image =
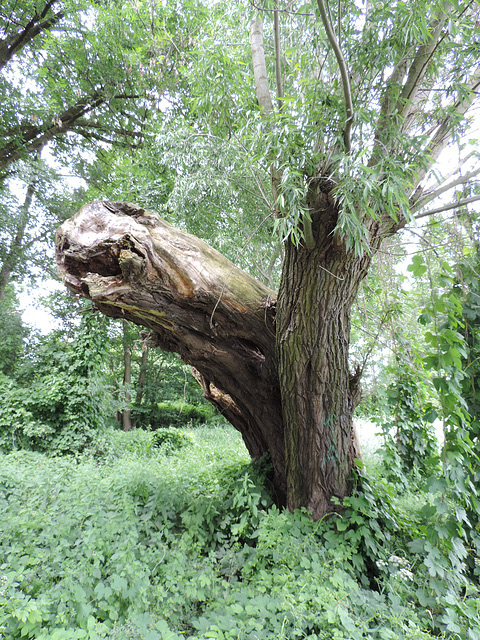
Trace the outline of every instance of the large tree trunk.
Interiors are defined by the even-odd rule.
[[[337,213],[325,194],[312,194],[313,200],[309,204],[314,222],[312,228],[314,248],[296,247],[290,242],[286,244],[286,253],[277,308],[277,352],[286,444],[287,492],[289,509],[304,507],[312,511],[314,518],[318,518],[335,508],[330,500],[334,496],[340,499],[351,492],[352,473],[360,452],[353,423],[353,412],[360,399],[359,371],[350,374],[348,363],[351,307],[370,262],[369,256],[355,257],[354,251],[347,251],[343,243],[334,233]]]
[[[194,367],[205,396],[241,433],[250,455],[257,459],[267,452],[272,460],[277,501],[283,505],[286,500],[286,478],[284,441],[280,394],[275,357],[275,293],[246,274],[201,240],[173,227],[156,216],[132,204],[94,202],[84,207],[58,229],[56,243],[58,269],[66,286],[74,292],[92,300],[100,311],[111,317],[123,318],[153,330],[150,345],[179,353],[183,360]]]

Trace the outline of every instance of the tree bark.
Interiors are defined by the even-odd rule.
[[[131,204],[94,202],[86,206],[58,229],[56,241],[58,271],[69,289],[92,300],[100,311],[113,318],[123,318],[151,329],[150,345],[179,353],[183,360],[194,367],[205,396],[240,432],[251,456],[257,459],[268,452],[273,465],[273,481],[278,504],[286,504],[285,454],[280,394],[275,355],[275,293],[242,271],[201,240],[171,226],[156,215]]]
[[[342,498],[351,493],[351,482],[356,460],[361,456],[353,422],[353,412],[360,400],[360,370],[351,375],[348,364],[351,308],[370,261],[369,256],[358,257],[351,251],[346,251],[343,242],[333,233],[338,213],[325,194],[314,194],[310,209],[312,213],[314,245],[312,249],[287,242],[285,259],[277,307],[277,353],[286,445],[287,491],[289,510],[306,506],[316,520],[337,507],[330,501],[332,497]]]
[[[126,432],[130,431],[132,427],[131,414],[131,350],[127,340],[127,330],[126,321],[123,319],[123,343],[124,365],[123,388],[123,399],[124,405],[122,415],[122,423],[123,431]]]

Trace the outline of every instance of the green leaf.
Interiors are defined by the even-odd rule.
[[[406,269],[411,272],[415,277],[420,277],[427,271],[427,267],[424,260],[423,254],[415,254],[412,259],[412,263]]]

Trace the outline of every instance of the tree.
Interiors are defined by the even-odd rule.
[[[243,59],[226,55],[234,28],[225,13],[213,47],[209,31],[197,44],[189,78],[192,108],[197,116],[196,127],[207,136],[234,140],[244,149],[246,160],[264,168],[262,189],[271,182],[270,215],[283,239],[285,252],[278,295],[249,278],[197,240],[171,228],[137,207],[96,203],[85,208],[59,231],[57,247],[60,270],[68,287],[92,299],[103,312],[151,327],[161,348],[176,350],[199,370],[205,394],[240,431],[253,456],[269,451],[273,462],[277,492],[290,509],[306,506],[316,519],[336,508],[330,499],[348,496],[358,451],[352,417],[360,398],[361,367],[349,370],[351,310],[361,284],[383,242],[409,224],[435,212],[457,210],[479,199],[474,190],[480,169],[473,164],[476,155],[460,149],[458,164],[451,174],[432,173],[439,157],[463,136],[480,86],[479,50],[474,34],[479,10],[473,1],[464,6],[449,2],[367,3],[363,10],[351,2],[330,9],[321,1],[298,8],[266,2],[261,13],[277,44],[271,65],[266,58],[261,22],[256,14],[251,31],[251,72],[237,71]],[[468,186],[471,195],[425,210],[438,198]],[[277,107],[270,97],[269,78],[276,73]],[[279,18],[283,18],[285,51],[280,51]],[[257,105],[251,104],[254,86]]]
[[[24,202],[19,209],[19,213],[14,232],[14,235],[2,256],[2,264],[0,270],[0,300],[3,298],[12,272],[18,268],[18,264],[21,260],[25,251],[24,239],[28,220],[29,209],[31,205],[35,189],[35,183],[32,181],[28,186]]]
[[[141,142],[146,119],[155,117],[159,96],[180,83],[180,76],[171,74],[171,66],[181,48],[177,42],[186,23],[168,7],[159,10],[158,20],[153,23],[148,44],[138,39],[146,20],[152,17],[147,6],[126,7],[113,3],[70,2],[66,0],[45,0],[41,2],[24,0],[20,2],[7,2],[0,14],[0,61],[1,115],[0,174],[3,179],[12,170],[11,165],[55,141],[57,153],[82,139],[87,143],[96,142],[136,145]]]
[[[73,341],[65,342],[63,331],[54,331],[44,338],[40,338],[34,346],[33,353],[24,354],[14,371],[10,378],[0,374],[0,449],[7,451],[18,448],[59,453],[75,453],[91,446],[106,424],[112,396],[105,374],[105,363],[107,348],[105,318],[93,313],[91,309],[85,308]],[[14,348],[14,343],[10,340],[10,346]]]
[[[14,291],[11,286],[6,288],[5,295],[0,298],[0,373],[6,376],[13,377],[16,371],[24,353],[25,346],[24,342],[28,334],[28,330],[24,325],[22,321],[21,314],[17,311],[18,303]]]
[[[58,169],[67,177],[81,177],[80,164],[88,165],[98,153],[106,153],[113,146],[125,153],[144,144],[147,124],[162,118],[160,99],[167,105],[171,87],[181,96],[182,77],[176,62],[189,47],[188,29],[193,27],[169,5],[155,8],[143,4],[133,7],[114,3],[61,0],[6,0],[0,12],[0,297],[10,279],[23,277],[31,266],[32,256],[45,255],[45,244],[63,218],[62,212],[71,187],[62,182]],[[143,25],[153,17],[148,40],[143,38]],[[63,194],[62,202],[52,203],[51,195],[60,190]]]

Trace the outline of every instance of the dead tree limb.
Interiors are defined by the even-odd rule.
[[[257,458],[269,452],[274,468],[274,483],[279,504],[285,501],[285,459],[280,395],[275,358],[275,322],[276,304],[274,292],[244,272],[200,239],[174,227],[153,214],[133,204],[96,202],[87,205],[58,229],[56,241],[57,264],[64,283],[73,292],[92,300],[99,310],[110,317],[125,319],[152,330],[150,344],[178,354],[195,369],[206,398],[240,431],[251,456]]]

